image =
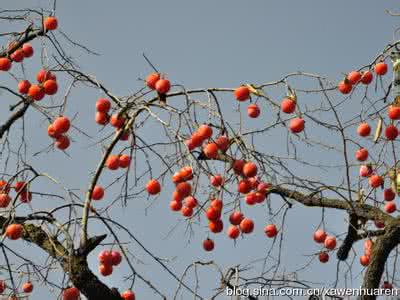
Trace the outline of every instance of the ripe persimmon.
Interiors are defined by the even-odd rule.
[[[122,260],[122,257],[119,251],[114,251],[116,250],[112,251],[111,252],[111,262],[113,266],[116,266],[120,264]]]
[[[135,293],[133,291],[129,290],[125,291],[121,294],[121,297],[125,300],[135,300]]]
[[[226,136],[219,136],[215,141],[215,143],[220,151],[225,152],[229,147],[230,142],[228,137]]]
[[[61,136],[61,133],[56,131],[53,125],[54,124],[50,124],[48,127],[47,131],[48,135],[49,136],[53,138],[57,138]]]
[[[11,201],[11,197],[6,193],[2,192],[1,194],[0,192],[0,208],[7,208]]]
[[[191,137],[191,142],[193,147],[196,148],[200,146],[201,146],[204,141],[203,136],[198,133],[199,132],[194,132]]]
[[[213,133],[213,129],[208,125],[207,124],[203,124],[198,128],[197,132],[202,138],[204,140],[211,138]]]
[[[362,75],[361,79],[360,79],[363,84],[367,85],[371,83],[373,79],[373,75],[372,72],[368,71],[364,72],[363,71]]]
[[[387,201],[393,201],[395,199],[396,195],[396,193],[391,189],[393,188],[388,188],[384,190],[384,200]]]
[[[49,16],[44,19],[44,24],[43,24],[45,29],[51,31],[49,30],[53,30],[57,29],[58,25],[58,20],[57,18],[53,16]]]
[[[97,185],[93,188],[93,189],[91,197],[94,200],[101,200],[103,198],[104,194],[104,190],[101,186]]]
[[[329,254],[327,252],[323,251],[324,252],[320,252],[319,255],[319,260],[321,263],[325,263],[329,261]]]
[[[56,138],[55,145],[58,149],[63,150],[67,149],[70,145],[70,141],[68,137],[64,135],[60,135],[60,136]]]
[[[113,127],[118,128],[122,128],[125,123],[126,120],[125,119],[123,116],[118,116],[117,114],[113,114],[110,119],[110,123]]]
[[[100,264],[99,267],[99,271],[101,275],[107,277],[105,276],[109,276],[111,275],[113,271],[113,267],[112,264]]]
[[[0,57],[0,71],[9,71],[11,69],[12,65],[12,64],[11,60],[5,57]]]
[[[53,126],[56,131],[62,134],[68,132],[68,131],[70,127],[70,122],[69,118],[68,118],[64,116],[59,116],[61,117],[56,118],[53,123]]]
[[[246,162],[244,160],[240,160],[241,159],[237,160],[234,160],[232,167],[235,173],[235,174],[240,175],[242,175],[243,171],[243,168]]]
[[[240,231],[238,227],[239,226],[231,225],[230,225],[227,231],[227,234],[229,238],[234,239],[238,238],[239,234],[240,236]]]
[[[244,180],[240,180],[238,184],[238,192],[242,194],[246,194],[250,192],[252,188],[251,182],[247,179],[242,179]]]
[[[151,195],[155,195],[161,192],[161,186],[159,182],[155,179],[152,179],[147,183],[146,188],[147,192]]]
[[[207,239],[203,241],[203,247],[205,251],[211,251],[213,250],[215,246],[214,241],[208,238]]]
[[[28,90],[28,96],[29,96],[33,99],[37,101],[39,101],[43,99],[45,95],[45,93],[43,89],[38,85],[31,85]]]
[[[276,236],[278,232],[277,227],[276,229],[276,225],[272,224],[267,225],[264,229],[264,231],[267,236],[267,237],[271,238]]]
[[[281,111],[285,113],[290,114],[294,112],[296,108],[296,102],[291,98],[284,98],[281,103]]]
[[[378,175],[374,174],[376,175],[371,175],[369,178],[369,184],[372,188],[376,188],[381,186],[382,185],[384,181],[382,177]]]
[[[111,103],[108,99],[104,98],[99,98],[96,103],[96,110],[99,112],[108,113],[111,107]]]
[[[242,221],[244,217],[243,214],[239,211],[234,211],[234,213],[233,211],[229,217],[229,220],[232,225],[239,225],[241,221]]]
[[[183,205],[181,209],[181,212],[182,216],[187,217],[191,217],[193,214],[193,208],[191,207],[189,207],[185,205]]]
[[[360,258],[360,264],[363,266],[368,266],[370,262],[370,257],[366,255],[362,255]]]
[[[244,164],[243,169],[242,171],[244,176],[249,177],[253,177],[257,175],[258,169],[256,164],[252,162],[248,162]]]
[[[23,94],[27,94],[31,85],[29,81],[27,80],[23,80],[18,83],[18,89],[19,93]]]
[[[222,211],[223,205],[223,203],[221,199],[216,198],[214,199],[210,202],[210,207],[211,207],[217,210]]]
[[[359,173],[361,177],[369,177],[372,173],[372,168],[370,166],[366,165],[362,165],[361,164]]]
[[[358,161],[364,161],[368,159],[368,157],[369,153],[367,149],[363,148],[359,148],[361,149],[357,150],[355,156]]]
[[[71,287],[66,289],[63,291],[63,300],[78,300],[80,294],[79,290],[75,287]]]
[[[119,159],[119,167],[124,168],[128,168],[130,164],[131,160],[131,157],[129,155],[123,154],[121,155],[120,155],[118,159]]]
[[[250,104],[247,108],[247,113],[250,118],[257,118],[260,114],[260,109],[258,105],[256,104]]]
[[[217,220],[211,221],[208,224],[208,226],[211,232],[216,233],[220,233],[223,229],[223,224],[222,220],[218,219]]]
[[[10,56],[11,60],[18,63],[23,61],[25,57],[24,54],[23,50],[22,49],[18,49],[14,51]]]
[[[371,128],[369,124],[365,122],[360,123],[357,129],[357,132],[359,136],[365,137],[369,135],[371,131]]]
[[[342,81],[340,81],[338,85],[338,90],[343,94],[349,94],[351,92],[352,88],[352,86],[348,81],[344,80]]]
[[[110,119],[109,115],[107,113],[101,112],[96,112],[95,118],[95,122],[100,125],[104,125],[108,124],[108,123]]]
[[[356,71],[351,71],[347,76],[347,80],[348,80],[350,84],[354,85],[358,83],[360,80],[362,76],[360,72]]]
[[[239,101],[246,101],[250,96],[250,91],[248,87],[245,86],[241,86],[237,88],[234,91],[235,98]]]
[[[396,207],[397,208],[395,203],[392,200],[391,202],[387,202],[384,207],[385,212],[389,214],[390,214],[396,211]]]
[[[48,80],[52,80],[56,81],[56,76],[50,71],[44,69],[40,69],[42,70],[39,70],[36,76],[36,78],[39,83],[43,83]]]
[[[111,265],[112,263],[112,252],[108,250],[102,250],[98,255],[98,259],[99,263],[106,265]]]
[[[254,228],[254,223],[251,219],[247,218],[245,218],[240,222],[239,226],[242,233],[248,234],[252,232]]]
[[[336,247],[336,237],[332,236],[328,236],[325,238],[324,245],[327,249],[332,250]]]
[[[16,240],[22,237],[23,231],[23,226],[20,224],[11,224],[7,226],[6,231],[6,235],[9,239],[14,240]]]
[[[384,62],[380,62],[378,63],[374,66],[374,70],[377,75],[382,76],[386,74],[388,70],[388,67],[386,63]]]
[[[214,221],[220,218],[221,216],[221,210],[219,210],[213,207],[209,207],[206,211],[206,216],[209,221]]]
[[[180,194],[182,198],[184,198],[190,195],[191,191],[192,191],[192,187],[190,183],[186,182],[181,182],[176,185],[176,191]]]
[[[220,187],[224,183],[224,179],[221,175],[217,174],[210,177],[210,182],[212,186],[216,187]]]
[[[117,170],[119,167],[119,156],[117,155],[111,155],[113,154],[109,155],[105,163],[106,167],[111,170]]]
[[[169,205],[171,210],[174,211],[180,211],[183,205],[182,206],[182,202],[174,200],[173,199],[170,203],[170,205]]]
[[[34,50],[30,43],[24,43],[22,46],[23,54],[24,52],[24,57],[27,58],[32,57],[34,53]]]
[[[256,194],[253,192],[248,193],[245,197],[245,200],[246,204],[250,205],[251,206],[257,203],[257,201]]]
[[[313,238],[315,242],[320,243],[324,243],[325,239],[326,239],[327,235],[325,231],[321,229],[320,229],[316,231],[315,231],[313,235]]]
[[[291,120],[290,123],[289,127],[291,132],[294,133],[299,133],[303,131],[305,126],[305,123],[304,119],[300,118],[295,118]]]
[[[156,88],[156,84],[159,79],[160,81],[160,74],[158,73],[152,73],[148,75],[146,79],[146,84],[150,89],[155,90]]]
[[[203,147],[203,151],[206,157],[212,159],[216,159],[218,156],[218,146],[214,143],[208,143]]]
[[[400,107],[392,105],[390,105],[388,109],[388,115],[390,119],[395,120],[399,120],[400,118]]]
[[[399,133],[399,132],[396,126],[394,125],[390,125],[386,127],[385,132],[385,136],[389,141],[394,140],[398,137]]]
[[[31,293],[33,290],[33,284],[29,281],[27,282],[26,282],[22,285],[22,289],[24,292],[25,293]]]
[[[169,92],[171,85],[170,86],[170,81],[166,79],[161,79],[156,82],[155,87],[158,93],[159,92],[161,94],[165,94]]]
[[[56,81],[51,79],[50,80],[46,80],[43,84],[43,89],[45,94],[49,95],[53,95],[57,93],[58,89],[58,85]]]
[[[196,207],[198,204],[198,202],[196,198],[192,196],[189,196],[185,198],[185,205],[192,208]]]

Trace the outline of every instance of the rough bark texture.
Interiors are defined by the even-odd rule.
[[[364,276],[363,288],[368,289],[374,289],[379,288],[382,275],[384,271],[385,263],[390,253],[400,242],[400,221],[396,221],[386,225],[386,230],[385,234],[377,239],[373,247],[372,251],[371,260],[366,272]],[[376,296],[370,295],[365,295],[360,297],[360,299],[365,300],[369,300],[376,299]]]
[[[86,257],[81,255],[79,256],[72,256],[70,264],[64,264],[64,269],[66,273],[70,271],[69,276],[75,287],[77,287],[81,292],[84,295],[90,300],[122,300],[122,299],[118,291],[114,289],[111,289],[99,280],[92,272],[89,268]]]
[[[45,251],[59,262],[66,274],[68,274],[74,286],[78,288],[89,300],[123,300],[121,297],[119,292],[114,288],[110,288],[101,281],[98,278],[89,268],[87,261],[87,255],[98,246],[101,241],[105,239],[106,235],[90,238],[85,249],[73,250],[73,254],[61,244],[56,237],[49,236],[40,226],[25,223],[23,222],[29,221],[22,218],[16,218],[16,222],[23,224],[24,230],[22,238],[26,241],[35,244]],[[0,226],[4,227],[9,221],[5,218],[0,216]]]

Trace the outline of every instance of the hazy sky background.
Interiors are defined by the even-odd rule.
[[[70,53],[78,60],[83,71],[94,75],[117,95],[126,95],[142,87],[139,77],[144,78],[151,70],[141,55],[144,51],[161,71],[166,73],[173,83],[182,84],[187,88],[216,87],[234,87],[244,82],[261,83],[279,79],[287,73],[300,70],[324,75],[335,81],[342,78],[343,73],[370,63],[386,44],[393,40],[393,32],[399,20],[387,15],[385,9],[399,10],[398,1],[232,1],[225,0],[181,1],[58,1],[56,14],[59,19],[60,30],[102,55],[92,56],[75,49]],[[149,203],[145,198],[132,200],[126,209],[113,209],[114,217],[129,227],[138,239],[159,257],[167,259],[176,258],[168,264],[179,277],[192,261],[215,261],[225,268],[237,265],[245,265],[254,259],[262,258],[273,242],[262,234],[263,225],[269,221],[263,209],[256,210],[253,215],[258,233],[239,241],[236,246],[224,237],[216,238],[216,250],[206,254],[200,246],[206,232],[203,222],[188,243],[184,224],[167,239],[163,238],[181,217],[168,210],[169,197],[167,190],[148,211],[146,217],[144,211]],[[98,149],[91,147],[91,140],[72,144],[69,158],[57,151],[35,158],[35,165],[67,182],[68,187],[84,190],[101,154]],[[319,248],[312,242],[311,236],[320,219],[321,213],[319,209],[306,209],[296,206],[288,215],[285,236],[286,241],[282,259],[288,274],[303,265]],[[177,285],[176,281],[137,246],[134,242],[130,248],[137,259],[135,266],[144,276],[152,281],[170,300]],[[72,93],[67,113],[78,113],[77,124],[95,136],[98,128],[93,122],[95,100],[103,94],[92,90],[76,90]],[[335,280],[337,258],[333,255],[331,261],[325,266],[314,260],[308,270],[299,273],[299,279],[313,282],[318,286],[327,286]],[[30,111],[32,118],[27,121],[33,137],[31,154],[44,148],[49,144],[45,122],[38,123],[39,114]],[[210,269],[201,271],[201,295],[208,298],[219,285],[217,271],[206,277]],[[1,0],[0,8],[50,8],[49,1],[25,1]],[[123,289],[128,287],[122,280],[128,269],[124,263],[105,282]],[[332,212],[328,222],[334,233],[344,232],[343,221],[344,215]],[[155,299],[154,294],[138,280],[134,287],[138,299]],[[51,299],[47,288],[37,288],[31,299]],[[353,268],[354,286],[358,287],[362,269],[356,261]],[[96,273],[97,259],[93,254],[89,260]],[[43,190],[48,185],[41,183],[34,187]],[[106,175],[101,181],[110,182],[111,175]],[[259,141],[268,147],[271,139]],[[0,113],[1,120],[6,119],[6,111]],[[39,253],[31,247],[33,258]],[[75,133],[74,138],[78,141],[83,137]],[[309,101],[319,101],[318,97],[310,97]],[[10,80],[0,74],[0,80]],[[1,31],[11,30],[7,27]],[[39,47],[37,40],[34,45]]]

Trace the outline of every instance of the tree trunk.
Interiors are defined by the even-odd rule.
[[[373,247],[372,255],[371,256],[371,260],[364,277],[363,288],[368,290],[370,295],[361,295],[359,299],[365,300],[369,300],[376,299],[372,292],[374,288],[375,289],[379,288],[382,275],[384,271],[385,264],[390,253],[400,242],[400,222],[393,222],[392,224],[388,224],[385,229],[385,234],[377,239]]]

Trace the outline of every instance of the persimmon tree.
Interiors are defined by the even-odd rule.
[[[177,84],[145,58],[154,70],[141,81],[141,86],[131,95],[119,96],[94,76],[86,73],[68,53],[67,48],[72,46],[88,53],[95,53],[62,32],[62,20],[58,20],[53,11],[1,10],[0,20],[11,23],[17,30],[1,34],[3,46],[0,55],[0,95],[14,100],[7,117],[0,124],[2,179],[0,186],[2,268],[8,272],[0,283],[0,293],[16,300],[24,293],[33,293],[37,282],[57,291],[58,297],[69,300],[84,296],[88,299],[135,299],[134,282],[139,279],[160,298],[168,299],[151,281],[136,270],[128,248],[119,236],[122,232],[141,246],[177,283],[174,299],[181,293],[199,299],[205,299],[198,290],[198,282],[189,282],[184,277],[195,267],[209,267],[221,277],[213,298],[223,294],[226,288],[253,286],[270,287],[299,286],[304,288],[312,286],[279,276],[287,213],[301,205],[321,212],[321,221],[313,236],[320,250],[311,256],[326,264],[335,255],[338,260],[338,274],[351,272],[354,260],[363,266],[363,288],[392,288],[397,275],[396,268],[400,238],[400,220],[396,215],[395,199],[400,192],[397,152],[398,122],[400,118],[400,76],[399,41],[382,46],[382,51],[366,61],[365,66],[351,66],[339,80],[305,72],[294,72],[271,82],[243,82],[231,88],[214,87],[189,89]],[[234,266],[225,271],[215,262],[195,262],[180,276],[166,263],[141,244],[130,231],[129,224],[123,224],[113,216],[113,210],[129,207],[131,200],[160,199],[167,209],[165,213],[176,213],[192,231],[206,224],[208,232],[200,249],[212,252],[219,244],[233,240],[239,244],[250,234],[260,234],[271,240],[271,248],[265,256],[263,272],[258,276],[242,276],[244,270]],[[73,157],[68,158],[69,150],[93,138],[100,157],[87,178],[87,190],[81,194],[57,179],[57,174],[48,174],[45,166],[35,166],[34,158],[52,151],[59,153],[59,163],[68,167]],[[68,109],[76,100],[71,96],[76,89],[94,89],[102,95],[95,99],[86,99],[95,112],[93,116],[73,115]],[[36,154],[25,148],[33,143],[24,126],[26,118],[35,118],[38,126],[48,138],[50,146]],[[127,264],[131,272],[125,276],[130,288],[125,291],[105,284],[100,278],[111,275],[120,264]],[[48,259],[44,267],[29,259],[15,245],[20,238],[30,247],[39,247]],[[326,214],[345,213],[347,232],[337,237],[325,222]],[[94,138],[74,124],[79,117],[92,118],[100,128]],[[56,186],[58,192],[37,191],[34,186],[39,181]],[[89,268],[88,254],[98,254],[99,270]],[[252,218],[252,210],[265,209],[268,221]],[[55,270],[64,274],[58,283],[52,280],[47,274]],[[308,94],[320,94],[319,103],[307,102]],[[113,182],[103,182],[104,173],[116,173]],[[354,247],[361,240],[364,244],[364,253],[357,253]],[[92,229],[94,224],[101,225],[102,235]],[[327,159],[321,162],[314,159],[319,152]],[[37,204],[39,197],[49,201],[44,206]],[[64,200],[62,205],[53,204],[52,198]],[[273,267],[267,271],[265,265],[274,259]],[[173,194],[163,187],[173,184]],[[255,125],[248,120],[265,119]],[[39,68],[32,67],[33,60],[40,64]],[[270,93],[279,93],[280,97],[271,97]]]

